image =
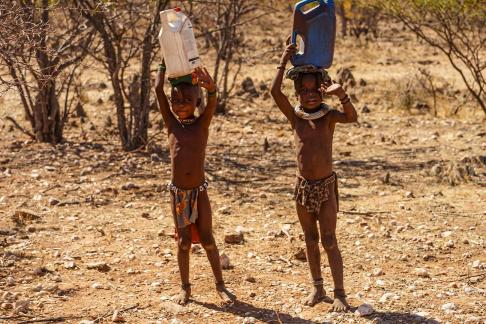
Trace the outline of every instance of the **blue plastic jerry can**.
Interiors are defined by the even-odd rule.
[[[335,5],[333,0],[304,0],[296,3],[293,14],[293,29],[291,39],[292,43],[297,44],[299,49],[299,53],[291,58],[291,62],[294,66],[313,65],[319,68],[327,69],[332,65],[334,50],[336,27]],[[305,6],[314,3],[317,5],[306,11]],[[300,35],[299,45],[297,42]]]

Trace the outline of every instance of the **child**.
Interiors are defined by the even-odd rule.
[[[299,172],[295,189],[294,196],[298,217],[304,232],[308,260],[314,286],[313,291],[306,302],[310,307],[325,298],[326,294],[323,286],[320,264],[319,235],[328,257],[334,283],[334,299],[332,310],[342,312],[348,308],[343,283],[343,264],[341,254],[337,244],[335,233],[338,207],[337,178],[332,169],[332,143],[335,123],[351,123],[357,121],[357,113],[344,89],[338,84],[331,81],[324,69],[318,69],[312,66],[297,67],[287,72],[287,77],[293,79],[297,96],[300,104],[294,108],[281,90],[285,67],[290,57],[296,53],[296,44],[289,44],[282,57],[277,74],[273,82],[271,93],[279,108],[291,124],[295,140],[298,168]],[[344,113],[330,108],[322,102],[324,95],[333,95],[339,98],[343,107]]]
[[[177,258],[180,274],[182,289],[177,301],[181,306],[187,303],[191,295],[191,286],[189,280],[189,255],[192,243],[200,243],[205,250],[215,278],[217,292],[224,302],[230,302],[236,298],[226,288],[223,280],[219,254],[212,232],[212,217],[210,204],[207,192],[208,183],[205,179],[205,151],[207,143],[210,123],[216,108],[216,86],[206,69],[197,68],[191,77],[178,83],[172,81],[171,100],[172,110],[163,89],[165,72],[165,65],[161,64],[157,75],[155,89],[160,109],[164,122],[167,127],[171,159],[172,179],[168,188],[171,194],[171,203],[178,244]],[[208,90],[207,105],[203,113],[198,118],[194,115],[200,93],[200,86]]]

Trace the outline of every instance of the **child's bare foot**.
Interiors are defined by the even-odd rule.
[[[307,306],[311,306],[311,307],[315,305],[320,301],[321,301],[326,297],[326,293],[322,285],[318,286],[314,286],[313,290],[307,299],[304,303]]]
[[[184,284],[181,286],[181,290],[180,293],[176,296],[175,301],[176,302],[180,305],[185,305],[188,303],[189,299],[191,296],[191,288],[190,284]]]
[[[344,312],[348,310],[349,306],[349,305],[346,300],[346,294],[345,296],[344,290],[335,290],[334,293],[334,301],[331,310],[333,312]]]
[[[225,304],[234,302],[236,300],[236,296],[230,292],[229,292],[225,286],[224,282],[222,283],[216,283],[216,289],[218,294]]]

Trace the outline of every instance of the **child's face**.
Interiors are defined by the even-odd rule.
[[[185,119],[193,117],[197,104],[198,97],[197,94],[196,87],[174,87],[172,90],[171,97],[172,109],[179,119]]]
[[[303,108],[312,109],[318,107],[322,101],[322,97],[320,91],[319,92],[320,87],[317,83],[316,76],[307,74],[303,76],[301,84],[301,89],[298,90],[297,94],[299,98],[300,103]]]

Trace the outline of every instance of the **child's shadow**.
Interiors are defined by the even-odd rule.
[[[202,302],[196,301],[191,301],[194,303],[215,311],[222,312],[230,313],[242,317],[252,317],[263,322],[270,323],[285,323],[314,324],[315,322],[298,317],[294,317],[289,314],[284,313],[269,309],[263,308],[259,308],[247,303],[237,300],[232,304],[221,306],[211,303]]]

